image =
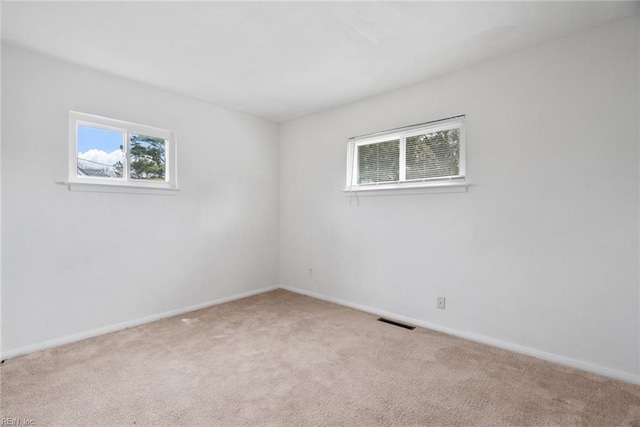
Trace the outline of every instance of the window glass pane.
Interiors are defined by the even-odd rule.
[[[406,180],[454,176],[459,175],[460,137],[460,133],[458,128],[409,137],[406,138]]]
[[[133,179],[155,181],[165,181],[166,157],[166,140],[161,138],[152,137],[139,134],[130,134],[130,178]]]
[[[392,140],[378,143],[359,146],[357,155],[358,161],[358,184],[364,184],[382,182],[395,181],[399,181],[399,140]]]
[[[108,130],[87,126],[79,125],[77,128],[77,176],[83,176],[107,178],[121,178],[122,174],[124,157],[123,152],[124,132]]]

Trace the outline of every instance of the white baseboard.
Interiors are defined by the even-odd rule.
[[[141,325],[155,321],[194,311],[259,294],[278,289],[278,285],[264,288],[214,300],[186,307],[152,315],[124,322],[109,326],[99,328],[35,344],[4,352],[0,357],[3,360],[66,344],[101,335]]]
[[[640,385],[640,375],[636,375],[611,369],[559,355],[515,344],[475,333],[464,331],[443,326],[374,308],[354,303],[344,300],[288,286],[281,286],[280,288],[289,291],[351,308],[400,321],[421,327],[452,335],[507,350],[526,355],[593,373],[635,384]]]
[[[515,352],[593,373],[635,384],[640,385],[640,376],[607,368],[567,357],[534,349],[470,332],[455,329],[370,307],[340,299],[297,288],[282,285],[263,288],[190,306],[144,317],[100,328],[19,348],[2,353],[0,357],[3,360],[109,333],[141,325],[155,321],[240,299],[278,289],[282,289],[373,314],[390,318],[425,328],[452,335]]]

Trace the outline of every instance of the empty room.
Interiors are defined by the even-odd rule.
[[[640,3],[631,1],[362,2],[35,2],[1,1],[1,141],[0,426],[188,426],[640,426]]]

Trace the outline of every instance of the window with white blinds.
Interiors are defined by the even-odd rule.
[[[465,115],[456,117],[352,138],[349,141],[346,190],[351,191],[465,184],[465,156],[464,125]]]

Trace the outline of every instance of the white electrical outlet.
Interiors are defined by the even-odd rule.
[[[437,308],[440,309],[445,309],[445,297],[438,297],[437,300]]]

